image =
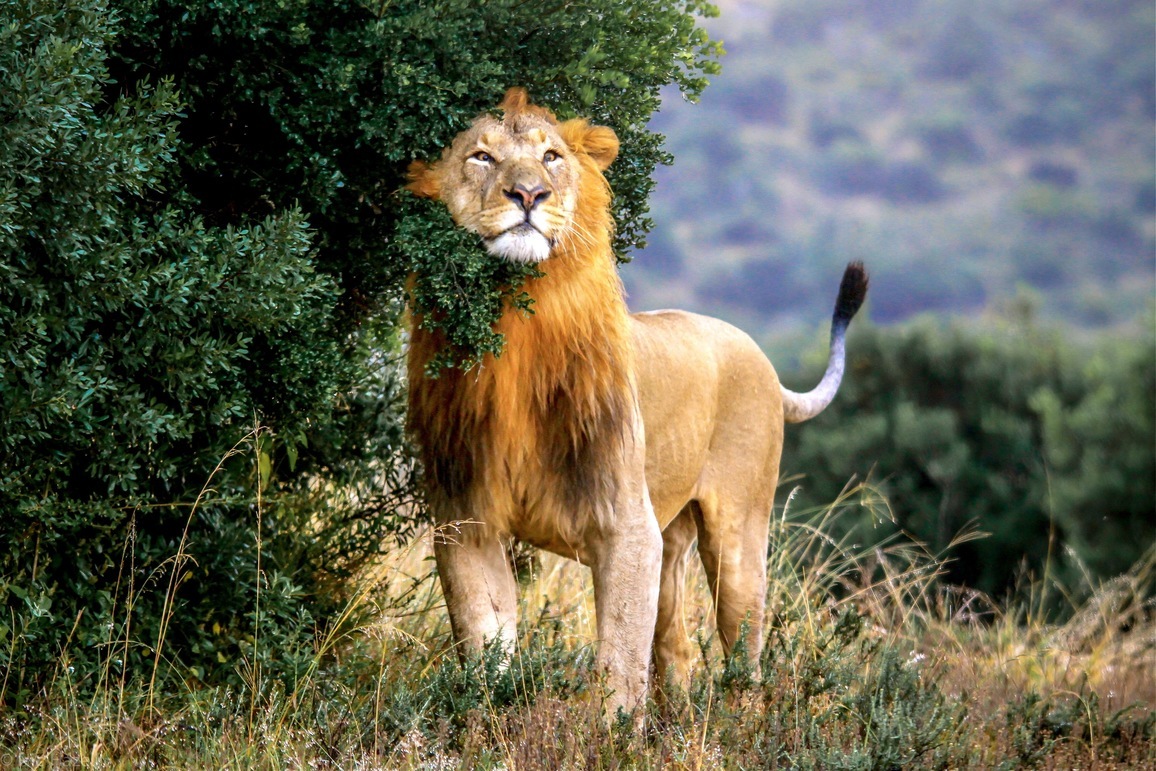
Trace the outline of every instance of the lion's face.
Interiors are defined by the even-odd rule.
[[[443,198],[458,225],[481,235],[490,253],[515,262],[539,262],[548,258],[553,245],[566,234],[572,222],[577,200],[579,168],[573,155],[554,127],[541,117],[528,114],[519,114],[500,120],[486,116],[456,138],[442,164]]]
[[[610,129],[588,125],[584,120],[559,124],[547,110],[525,104],[525,92],[514,88],[502,104],[503,116],[482,115],[471,127],[457,136],[438,162],[429,168],[419,163],[411,168],[411,189],[423,195],[440,198],[448,207],[457,225],[481,236],[489,253],[514,262],[537,263],[547,259],[555,245],[572,236],[584,174],[598,175],[614,159],[619,144]]]

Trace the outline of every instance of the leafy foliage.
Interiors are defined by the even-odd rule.
[[[520,289],[524,280],[542,274],[535,266],[494,259],[482,248],[478,237],[455,226],[446,207],[439,202],[418,198],[405,191],[399,193],[401,217],[391,245],[401,263],[410,266],[412,275],[409,294],[412,312],[421,316],[421,327],[439,332],[445,339],[443,350],[427,367],[428,375],[436,377],[444,367],[459,367],[466,371],[477,364],[485,353],[501,355],[504,339],[492,326],[507,307],[529,314],[533,312],[531,297]]]
[[[0,632],[8,694],[16,696],[71,643],[77,668],[89,671],[98,645],[108,644],[114,615],[133,626],[135,646],[127,646],[123,666],[142,666],[163,634],[164,611],[150,601],[124,611],[133,587],[168,576],[163,561],[183,549],[190,505],[257,414],[297,427],[328,415],[331,389],[351,376],[331,331],[334,280],[313,270],[311,240],[302,211],[291,207],[238,226],[216,227],[182,209],[180,196],[165,196],[164,187],[177,151],[180,102],[170,81],[143,83],[108,100],[106,58],[115,31],[108,11],[96,3],[6,2],[0,37],[0,169],[0,347],[0,470],[0,599],[8,606]],[[195,639],[209,609],[225,620],[242,615],[249,599],[227,591],[207,599],[206,587],[252,586],[253,527],[244,503],[228,502],[249,469],[229,463],[199,510],[195,575],[184,596],[193,617],[181,632]]]
[[[625,150],[614,171],[622,250],[642,241],[650,170],[667,157],[644,125],[658,105],[658,87],[673,82],[693,99],[706,84],[705,73],[714,72],[716,47],[694,23],[694,14],[713,10],[698,0],[622,3],[600,0],[580,7],[508,0],[481,4],[459,0],[389,2],[287,3],[253,13],[249,3],[230,0],[188,8],[184,3],[128,1],[126,34],[119,48],[119,80],[128,84],[157,71],[171,75],[192,109],[181,130],[189,148],[180,161],[203,210],[225,217],[298,202],[324,237],[319,262],[327,271],[341,275],[345,293],[373,296],[396,279],[397,266],[379,259],[397,218],[388,196],[401,185],[405,162],[434,155],[477,114],[492,107],[510,85],[526,85],[536,100],[569,117],[579,113],[612,126],[624,137]]]
[[[467,254],[443,216],[393,197],[409,159],[430,156],[513,84],[564,114],[590,113],[614,126],[628,143],[616,179],[622,252],[643,240],[650,170],[666,157],[646,125],[661,86],[674,81],[692,98],[703,88],[716,49],[693,18],[712,9],[705,2],[597,2],[579,7],[531,2],[406,2],[182,3],[148,0],[1,0],[0,9],[0,556],[1,699],[23,701],[65,651],[83,688],[99,672],[100,651],[121,650],[105,662],[119,678],[155,677],[162,670],[214,682],[257,670],[292,682],[316,627],[344,597],[346,578],[380,549],[383,535],[413,527],[412,470],[403,438],[398,319],[406,274],[434,262],[433,246]],[[485,320],[503,300],[476,280],[447,318],[469,346],[499,346]],[[256,658],[261,638],[283,642],[284,657]],[[411,257],[416,237],[429,233],[422,259]]]

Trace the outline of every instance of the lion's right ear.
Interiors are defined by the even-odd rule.
[[[439,177],[436,173],[434,166],[423,161],[415,160],[409,165],[406,176],[409,181],[404,187],[419,197],[436,199],[440,197],[441,186]]]
[[[583,152],[590,156],[600,170],[604,171],[611,165],[618,155],[620,144],[615,132],[610,127],[591,125],[587,120],[579,118],[567,121],[559,126],[559,132],[566,143],[576,152]]]

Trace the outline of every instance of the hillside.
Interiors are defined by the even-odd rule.
[[[1092,330],[1134,328],[1156,292],[1156,172],[1154,156],[1154,8],[1150,2],[1058,0],[900,0],[884,3],[819,0],[726,0],[707,28],[727,46],[722,71],[695,106],[670,95],[652,125],[667,135],[675,165],[660,170],[652,208],[656,224],[647,248],[623,272],[635,309],[675,305],[725,316],[764,338],[773,329],[777,346],[825,322],[842,264],[862,258],[874,272],[870,317],[886,324],[927,312],[975,317],[1002,312],[1013,298],[1028,296],[1043,318]]]

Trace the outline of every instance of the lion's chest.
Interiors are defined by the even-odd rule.
[[[514,334],[507,336],[507,348],[501,357],[485,362],[481,370],[461,378],[454,401],[462,433],[460,446],[442,444],[453,455],[449,462],[469,465],[473,478],[469,494],[471,515],[521,538],[548,547],[575,542],[583,525],[612,504],[633,402],[627,373],[605,360],[606,350],[562,341],[544,347],[537,335]]]
[[[576,538],[590,520],[613,504],[626,436],[633,424],[632,350],[626,311],[610,259],[580,270],[551,260],[544,277],[526,285],[534,300],[532,315],[508,311],[494,328],[506,338],[502,355],[486,357],[476,369],[433,382],[418,377],[411,392],[411,424],[422,450],[431,502],[438,519],[470,517],[536,543],[569,541]],[[423,341],[416,337],[411,352],[424,350]],[[411,373],[420,374],[420,360],[411,362]]]

